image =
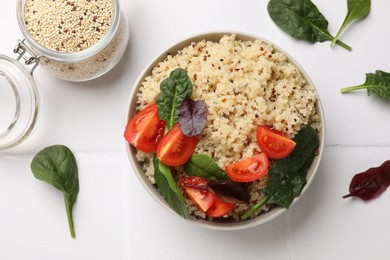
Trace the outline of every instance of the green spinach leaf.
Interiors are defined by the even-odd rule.
[[[158,114],[159,118],[165,121],[167,130],[171,129],[178,120],[178,110],[183,100],[189,99],[192,94],[193,87],[189,77],[186,71],[180,68],[177,68],[171,72],[168,78],[163,80],[160,85],[160,92],[157,97],[156,101],[158,108]]]
[[[366,79],[365,83],[357,86],[353,86],[344,88],[341,89],[341,93],[345,93],[356,90],[362,89],[366,89],[369,96],[373,94],[374,94],[381,98],[390,100],[390,73],[385,72],[377,69],[375,73],[367,73],[366,75]]]
[[[184,169],[187,175],[197,176],[202,178],[209,179],[214,178],[220,182],[225,182],[229,180],[229,178],[227,174],[218,166],[216,162],[207,155],[203,154],[195,154],[191,156],[191,157],[184,165]]]
[[[307,181],[306,177],[308,170],[314,159],[316,150],[318,149],[319,142],[316,130],[311,127],[304,127],[299,132],[294,139],[296,146],[292,152],[288,156],[277,161],[268,172],[270,178],[269,183],[262,191],[264,195],[264,198],[242,215],[240,219],[244,220],[248,218],[258,209],[266,203],[272,203],[285,208],[289,208],[295,198],[300,196],[301,192]]]
[[[308,41],[313,43],[318,42],[330,41],[335,38],[328,32],[328,22],[321,12],[318,9],[310,0],[270,0],[267,7],[269,15],[276,25],[281,28],[281,29],[295,38]],[[352,48],[339,40],[335,42],[347,50],[352,50]]]
[[[153,160],[154,170],[154,177],[157,185],[163,197],[171,208],[181,216],[184,218],[188,218],[188,211],[184,201],[184,198],[181,193],[180,190],[173,177],[169,167],[164,164],[155,156]]]
[[[73,154],[69,148],[63,145],[53,145],[45,148],[36,154],[31,163],[31,170],[36,178],[52,185],[56,188],[63,192],[70,231],[72,237],[75,238],[75,234],[73,222],[72,209],[77,197],[79,191],[78,170],[75,158]]]
[[[371,2],[370,0],[349,0],[347,1],[348,11],[346,17],[341,27],[331,43],[332,47],[341,34],[350,23],[355,20],[364,18],[365,17],[369,14],[370,10]]]

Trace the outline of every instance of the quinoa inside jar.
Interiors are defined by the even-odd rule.
[[[39,60],[42,67],[53,76],[69,81],[82,81],[94,79],[106,73],[117,64],[123,55],[128,43],[129,31],[125,13],[121,10],[118,0],[81,0],[77,1],[65,0],[60,1],[44,0],[18,0],[17,6],[18,24],[26,40],[26,45]]]

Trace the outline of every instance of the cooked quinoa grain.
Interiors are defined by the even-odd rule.
[[[112,0],[81,0],[77,1],[65,0],[58,1],[40,0],[27,0],[25,7],[25,24],[28,31],[31,35],[40,45],[57,52],[76,52],[81,51],[97,43],[106,33],[111,23],[113,11],[112,4]]]
[[[199,42],[195,42],[160,62],[144,80],[137,95],[138,101],[138,111],[153,103],[158,95],[161,81],[169,76],[170,72],[178,67],[186,70],[193,83],[193,89],[192,100],[204,100],[208,106],[207,125],[201,136],[195,152],[209,155],[223,170],[228,164],[249,158],[261,152],[256,140],[257,125],[266,125],[282,132],[292,138],[305,125],[310,125],[316,129],[320,128],[321,123],[316,111],[317,96],[314,89],[305,79],[297,68],[289,62],[284,54],[276,50],[270,45],[259,40],[253,41],[244,41],[236,39],[236,35],[225,35],[217,42],[203,40]],[[261,190],[267,185],[268,176],[250,184],[251,201],[249,205],[243,204],[238,204],[228,217],[238,220],[240,215],[263,197]],[[152,159],[153,155],[138,151],[136,156],[143,166],[150,181],[154,183]],[[199,218],[206,218],[204,214],[194,210],[192,203],[187,203],[191,214]],[[273,205],[265,205],[257,213],[268,210]]]

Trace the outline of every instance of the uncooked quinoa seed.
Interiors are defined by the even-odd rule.
[[[38,43],[47,48],[59,52],[77,52],[88,48],[98,42],[106,33],[111,23],[113,13],[112,0],[79,0],[75,1],[67,0],[27,0],[25,7],[25,22],[27,30]]]

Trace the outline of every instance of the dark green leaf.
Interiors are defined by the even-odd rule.
[[[182,101],[190,98],[191,96],[193,87],[189,77],[186,71],[180,68],[177,68],[170,73],[169,78],[163,80],[160,85],[160,92],[157,97],[156,101],[158,108],[158,117],[166,122],[166,127],[169,131],[178,120],[178,112],[177,112]]]
[[[184,201],[184,198],[181,193],[180,190],[173,177],[169,167],[165,165],[155,156],[153,160],[154,170],[154,176],[157,186],[159,189],[161,194],[171,208],[181,216],[184,218],[188,218],[188,213],[187,208]]]
[[[240,217],[244,220],[248,218],[259,208],[266,203],[272,203],[285,208],[289,208],[295,198],[300,196],[301,192],[307,181],[306,177],[308,170],[314,159],[319,143],[319,141],[316,130],[311,127],[303,127],[294,138],[296,145],[293,151],[288,156],[277,161],[268,172],[270,178],[269,183],[262,191],[265,197]]]
[[[36,178],[52,185],[63,192],[66,208],[69,226],[72,237],[75,237],[74,227],[73,224],[72,209],[77,197],[79,191],[78,170],[75,158],[70,149],[63,145],[55,145],[53,146],[47,147],[36,154],[31,163],[31,170]]]
[[[371,1],[369,0],[348,0],[347,3],[348,7],[348,11],[345,19],[341,27],[333,40],[331,44],[332,47],[336,41],[344,30],[352,21],[366,17],[369,13],[370,11]]]
[[[315,156],[315,151],[317,150],[319,143],[316,131],[310,127],[306,127],[301,129],[294,139],[297,144],[295,148],[290,155],[277,161],[273,167],[269,170],[268,174],[270,177],[270,181],[266,188],[263,189],[263,193],[269,198],[267,202],[276,204],[282,207],[289,208],[294,198],[298,197],[306,183],[306,174]]]
[[[367,90],[367,94],[370,95],[374,94],[381,98],[386,99],[390,99],[390,73],[378,70],[374,73],[367,73],[366,75],[366,79],[365,83],[361,85],[343,88],[341,89],[341,93],[346,93],[352,91],[361,89],[365,89]]]
[[[328,22],[326,19],[314,4],[309,0],[270,0],[267,7],[269,15],[276,25],[281,28],[281,29],[295,38],[312,42],[318,42],[331,41],[334,37],[328,32]],[[342,42],[337,40],[336,43],[350,51],[351,47]]]
[[[230,179],[229,178],[225,172],[217,165],[215,161],[208,156],[204,154],[195,154],[191,156],[191,157],[184,165],[184,169],[186,174],[189,175],[201,177],[207,179],[214,178],[220,182],[225,182]]]

